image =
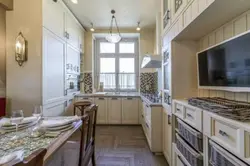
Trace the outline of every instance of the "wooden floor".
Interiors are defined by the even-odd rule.
[[[98,166],[168,166],[168,165],[165,159],[162,155],[157,156],[151,153],[147,144],[146,139],[141,126],[98,126],[96,133],[96,161]],[[77,140],[80,138],[79,135],[75,135],[71,140]]]

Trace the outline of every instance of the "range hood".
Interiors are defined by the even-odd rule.
[[[141,68],[161,68],[162,62],[162,57],[159,55],[152,55],[148,54],[144,56],[142,61]]]

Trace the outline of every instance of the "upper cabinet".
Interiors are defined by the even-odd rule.
[[[61,3],[57,3],[51,0],[43,0],[43,26],[47,29],[48,29],[58,36],[62,38],[64,38],[65,34],[64,17],[64,9],[62,4]]]
[[[172,1],[168,0],[162,0],[162,10],[163,18],[163,22],[162,27],[163,25],[163,30],[165,30],[169,28],[171,24],[171,4],[170,2]]]
[[[171,3],[172,7],[171,6],[172,11],[171,9],[172,15],[172,19],[173,21],[177,19],[177,17],[181,14],[183,10],[186,6],[188,2],[188,0],[172,0],[172,5]]]
[[[80,24],[73,15],[67,8],[64,3],[60,0],[56,2],[52,0],[43,0],[43,26],[50,31],[67,42],[67,44],[68,44],[82,52],[83,52],[83,50],[84,30]]]

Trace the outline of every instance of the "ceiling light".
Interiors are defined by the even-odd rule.
[[[91,23],[91,26],[90,31],[94,32],[95,30],[93,26],[93,23]]]
[[[73,2],[71,3],[78,4],[78,0],[70,0]]]
[[[106,37],[106,40],[111,43],[119,43],[117,42],[121,41],[121,37],[118,25],[117,24],[116,17],[115,19],[114,13],[115,15],[115,10],[111,10],[112,17],[111,21],[110,32]],[[114,34],[112,30],[114,29],[112,29],[113,27],[113,23],[115,20],[115,23],[117,30],[118,33],[116,34]]]
[[[140,26],[140,22],[138,22],[138,26],[137,26],[136,30],[139,31],[141,30]]]

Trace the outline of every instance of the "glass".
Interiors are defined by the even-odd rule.
[[[120,58],[119,61],[119,72],[122,73],[135,73],[135,58]]]
[[[115,73],[115,58],[100,58],[100,73]]]
[[[15,139],[19,138],[17,137],[18,125],[23,121],[24,115],[22,110],[15,110],[17,111],[12,111],[11,118],[11,124],[15,125],[16,127],[16,132],[14,137],[12,137],[12,140]]]
[[[115,44],[114,43],[102,42],[100,44],[100,53],[115,53]]]
[[[133,43],[120,43],[119,46],[119,52],[122,53],[135,53],[135,44]]]
[[[35,118],[36,116],[38,120],[39,119],[42,117],[43,109],[42,111],[42,106],[35,106],[32,114]]]

